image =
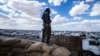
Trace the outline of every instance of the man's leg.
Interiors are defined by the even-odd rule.
[[[51,28],[50,26],[47,30],[47,39],[46,43],[49,44],[49,40],[51,36]]]
[[[45,29],[42,29],[42,42],[44,42],[45,34]]]

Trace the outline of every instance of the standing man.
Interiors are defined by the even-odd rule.
[[[46,39],[46,43],[49,44],[49,40],[51,36],[51,22],[50,15],[51,11],[50,13],[50,8],[46,8],[46,9],[43,14],[42,16],[43,24],[43,28],[42,32],[43,30],[42,38],[42,42],[45,42],[45,38]]]

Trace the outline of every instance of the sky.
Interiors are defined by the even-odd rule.
[[[51,9],[51,13],[50,16],[52,21],[51,25],[52,29],[53,32],[53,30],[62,31],[97,31],[95,32],[100,31],[100,0],[0,0],[0,29],[10,29],[27,30],[41,30],[43,28],[42,25],[43,23],[41,17],[45,9],[49,7]]]

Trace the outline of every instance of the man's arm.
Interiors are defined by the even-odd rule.
[[[45,13],[44,18],[45,16],[44,21],[45,24],[50,24],[50,19],[48,13]]]

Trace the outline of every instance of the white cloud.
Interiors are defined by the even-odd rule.
[[[23,1],[23,2],[28,0],[0,0],[0,3],[6,3],[14,1]]]
[[[80,4],[81,1],[79,0],[77,1],[73,1],[73,4]]]
[[[4,3],[8,0],[0,0],[1,3]]]
[[[42,20],[40,18],[32,17],[34,18],[28,17],[26,15],[26,17],[22,15],[13,15],[13,17],[11,17],[12,15],[13,14],[9,15],[10,17],[10,19],[6,19],[6,21],[3,17],[2,20],[0,17],[0,28],[3,29],[5,29],[3,27],[7,28],[8,29],[19,29],[32,30],[32,29],[35,30],[41,30],[42,28]],[[39,28],[38,29],[38,27],[39,27]]]
[[[83,18],[81,17],[76,16],[72,19],[77,20],[81,20]]]
[[[64,2],[67,2],[67,0],[64,0]]]
[[[82,2],[79,3],[81,4],[76,5],[73,7],[72,8],[69,12],[70,15],[73,16],[84,14],[89,8],[91,6],[87,4],[84,4],[83,0]]]
[[[58,12],[53,9],[51,9],[51,14],[58,14]]]
[[[1,13],[0,14],[0,20],[1,18],[5,20],[6,19],[10,19],[9,16],[5,15]]]
[[[12,14],[8,15],[12,18],[9,19],[12,20],[16,21],[16,22],[18,25],[27,24],[31,26],[32,25],[41,25],[42,23],[42,22],[41,18],[37,17],[31,17],[25,14],[18,14],[20,15],[16,14]]]
[[[86,2],[91,2],[95,0],[93,0],[86,0]]]
[[[49,0],[47,1],[51,4],[53,1],[54,0]]]
[[[12,1],[8,3],[8,5],[18,10],[19,11],[23,12],[21,13],[26,13],[28,15],[36,17],[39,16],[40,12],[40,10],[43,8],[41,7],[46,5],[47,4],[43,2],[41,3],[37,1],[23,1],[25,2],[17,1]]]
[[[15,12],[15,11],[9,8],[8,5],[2,5],[1,7],[0,5],[0,9],[1,9],[6,12],[12,13]]]
[[[49,3],[54,5],[55,6],[60,6],[62,2],[66,2],[68,0],[48,0]]]
[[[55,30],[62,30],[66,31],[64,30],[73,31],[98,31],[96,32],[100,31],[100,20],[95,20],[97,19],[93,20],[85,20],[78,22],[67,22],[63,24],[60,24],[52,25],[52,29]]]
[[[7,12],[11,12],[8,14],[10,15],[0,14],[0,29],[18,29],[33,30],[41,30],[42,28],[42,21],[40,17],[37,17],[40,13],[41,8],[47,4],[43,2],[41,3],[37,1],[34,1],[26,2],[26,0],[21,1],[19,0],[3,0],[1,1],[5,1],[8,3],[2,6],[1,7],[2,10]],[[58,14],[58,12],[53,9],[50,10],[52,10],[52,14],[56,14],[55,15],[54,19],[52,19],[52,23],[51,27],[52,25],[52,30],[70,30],[68,31],[73,30],[77,30],[92,31],[100,31],[100,20],[85,20],[78,22],[69,22],[69,20],[65,17],[62,16]],[[77,14],[71,14],[74,15],[75,17],[74,16],[74,20],[81,20],[81,17],[79,17],[75,16],[76,15],[85,13],[83,12],[85,11],[87,10],[86,8],[86,10],[84,8],[85,7],[87,7],[90,5],[86,6],[88,4],[85,4],[81,2],[78,6],[79,7],[75,6],[75,7],[79,9],[75,11],[79,12],[78,13],[74,12]],[[81,11],[80,7],[83,9],[85,10],[84,11]],[[16,10],[19,12],[21,13],[16,13],[15,11]],[[11,9],[7,8],[9,7],[13,8]],[[62,1],[65,2],[63,1],[67,2],[65,0]],[[54,3],[52,2],[51,2],[52,4]],[[83,7],[81,7],[82,5]]]
[[[7,1],[7,4],[2,5],[0,8],[4,11],[9,12],[9,14],[3,15],[1,13],[0,18],[0,29],[19,29],[32,30],[30,29],[36,30],[34,29],[39,30],[43,29],[42,28],[42,22],[41,18],[37,17],[40,13],[41,8],[47,4],[43,2],[41,2],[41,3],[37,1],[32,1],[28,2],[30,1],[26,1],[22,0],[24,1],[16,0],[17,1],[13,0],[8,0],[10,1],[6,0],[8,1],[5,0],[6,3]],[[16,13],[16,11],[20,12],[21,13]]]
[[[100,31],[99,29],[100,27],[100,20],[85,20],[81,22],[81,27],[84,29],[82,30],[89,31]]]
[[[69,20],[65,18],[67,17],[63,17],[59,15],[56,15],[52,21],[52,24],[62,24],[67,22]]]
[[[97,2],[97,4],[96,2],[92,8],[92,12],[91,10],[90,16],[100,16],[100,2]]]
[[[42,4],[42,6],[48,5],[44,2],[40,3]]]

